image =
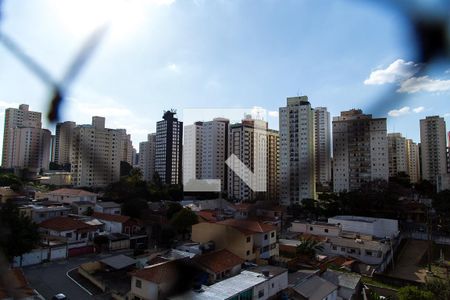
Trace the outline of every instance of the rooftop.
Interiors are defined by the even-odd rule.
[[[244,260],[225,249],[221,249],[223,250],[219,250],[201,255],[195,258],[195,262],[201,266],[214,272],[215,273],[219,273],[223,272],[243,263],[244,263]]]
[[[117,208],[122,206],[118,203],[110,201],[105,202],[101,201],[102,202],[98,202],[95,204],[103,208]]]
[[[96,226],[92,226],[80,220],[69,217],[55,217],[57,218],[52,218],[44,221],[39,224],[39,227],[57,231],[65,231],[83,229],[87,229],[92,228],[94,231],[95,227]]]
[[[328,270],[322,274],[322,278],[326,279],[327,280],[340,287],[343,287],[351,289],[356,289],[357,286],[361,279],[360,275],[354,273],[350,273],[340,272],[332,270]]]
[[[219,300],[228,299],[233,296],[241,292],[251,288],[267,280],[268,279],[258,273],[253,272],[249,271],[242,271],[240,274],[207,287],[206,286],[202,287],[203,292],[190,291],[181,295],[174,297],[169,298],[175,300],[193,299],[204,300]]]
[[[332,283],[315,275],[304,281],[293,288],[297,293],[310,300],[321,300],[327,297],[331,293],[339,288]]]
[[[97,194],[89,192],[84,190],[78,189],[73,189],[63,188],[61,189],[55,190],[47,193],[48,195],[67,196],[96,196]]]
[[[307,269],[303,270],[298,270],[297,272],[291,273],[288,274],[288,281],[289,285],[297,285],[301,283],[311,276],[316,275],[318,274],[320,270],[312,270]]]
[[[228,219],[221,221],[217,222],[217,224],[220,224],[233,227],[242,232],[246,234],[257,233],[263,233],[272,231],[276,231],[276,227],[272,225],[262,223],[257,221],[247,220]]]
[[[328,240],[331,244],[338,246],[354,248],[362,248],[368,250],[376,251],[380,251],[387,250],[388,246],[388,245],[379,241],[369,240],[358,239],[354,239],[339,237],[329,237]]]
[[[117,255],[100,260],[100,262],[116,270],[119,270],[136,264],[136,260],[128,256],[124,255]]]
[[[118,215],[108,214],[98,212],[94,212],[92,215],[93,218],[95,218],[106,221],[121,223],[124,223],[131,219],[130,218],[130,217],[122,215]]]
[[[176,279],[180,274],[178,262],[175,260],[173,261],[164,262],[152,265],[138,270],[131,273],[131,275],[144,280],[155,283],[159,284],[168,282]]]

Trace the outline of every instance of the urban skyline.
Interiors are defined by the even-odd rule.
[[[287,95],[307,94],[315,106],[325,106],[333,117],[344,110],[359,108],[378,117],[388,117],[388,132],[402,132],[404,136],[417,141],[419,137],[419,126],[415,120],[428,115],[442,115],[448,123],[450,111],[445,111],[450,85],[448,67],[440,65],[429,66],[426,74],[417,75],[420,64],[414,56],[410,29],[396,11],[385,5],[339,1],[330,6],[324,1],[309,3],[290,1],[279,6],[275,1],[263,1],[258,6],[240,1],[165,1],[149,0],[139,4],[135,3],[123,9],[124,13],[137,14],[133,28],[126,27],[128,35],[114,26],[94,58],[94,62],[83,74],[67,95],[62,118],[88,124],[92,114],[105,116],[110,128],[122,128],[127,126],[135,144],[146,140],[147,134],[156,130],[156,124],[165,103],[170,107],[246,107],[261,106],[274,114]],[[74,51],[102,19],[102,3],[92,6],[88,12],[82,9],[84,1],[61,4],[51,0],[39,0],[16,6],[13,1],[4,1],[2,29],[32,50],[29,54],[34,57],[54,74],[61,74]],[[8,54],[4,48],[0,47],[4,72],[0,72],[0,109],[17,106],[22,102],[29,103],[33,110],[45,112],[48,91]],[[224,26],[219,20],[232,19],[234,26]],[[168,37],[154,30],[155,26],[166,29]],[[277,121],[269,117],[269,127],[277,129]],[[269,26],[263,21],[272,18],[279,26]],[[60,51],[54,51],[55,42],[66,46]],[[386,103],[377,105],[380,98],[392,99]],[[52,125],[43,120],[44,126],[53,130]],[[348,30],[352,30],[352,37],[345,34]],[[206,22],[211,25],[207,29],[202,25]],[[223,41],[227,47],[217,47]],[[25,90],[18,83],[28,85]],[[184,47],[178,47],[178,41],[183,43]],[[228,37],[221,42],[218,37]],[[131,79],[125,83],[124,76]],[[319,20],[328,20],[321,25]],[[124,82],[120,85],[111,82]],[[113,0],[116,4],[123,1]]]

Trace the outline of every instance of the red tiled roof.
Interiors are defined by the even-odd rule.
[[[132,272],[131,275],[144,280],[155,283],[159,284],[164,283],[171,281],[175,281],[178,275],[182,275],[177,267],[177,261],[168,261],[170,262],[165,262],[157,264]]]
[[[53,230],[58,231],[66,231],[70,230],[87,229],[92,228],[92,230],[95,230],[96,226],[92,226],[83,222],[83,221],[76,219],[68,217],[57,217],[55,218],[49,219],[44,221],[39,224],[39,227]]]
[[[216,217],[216,213],[214,211],[208,210],[204,210],[196,212],[197,216],[198,216],[204,219],[209,222],[215,222],[217,220]]]
[[[86,191],[85,190],[77,189],[62,188],[62,189],[55,190],[47,193],[47,194],[52,195],[73,196],[92,196],[97,195],[97,194]]]
[[[108,214],[98,212],[94,212],[92,215],[92,217],[102,220],[107,221],[115,222],[120,223],[124,223],[131,219],[130,218],[130,217],[122,215]]]
[[[227,219],[216,223],[220,224],[233,227],[245,233],[261,233],[268,232],[276,230],[276,227],[271,225],[262,223],[257,221],[247,220]]]
[[[216,273],[220,273],[229,270],[237,265],[241,265],[244,261],[244,260],[225,249],[220,250],[204,254],[195,258],[194,257],[195,262],[199,264],[199,265]]]

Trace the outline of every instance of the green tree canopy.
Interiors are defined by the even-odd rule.
[[[173,216],[170,220],[170,224],[179,234],[183,234],[183,235],[191,230],[191,226],[198,223],[198,218],[196,214],[188,208],[184,208],[179,211],[173,215]]]
[[[296,250],[297,254],[305,255],[311,258],[315,256],[316,252],[316,251],[320,251],[324,250],[322,244],[321,246],[319,241],[311,239],[312,238],[302,238],[300,239],[301,243],[297,248]]]
[[[20,256],[30,251],[34,248],[39,245],[40,237],[38,230],[38,226],[27,217],[21,215],[17,206],[11,202],[8,202],[2,206],[0,210],[0,251],[3,252],[7,259],[11,260],[16,256]]]
[[[127,199],[127,200],[123,202],[121,207],[122,209],[122,214],[133,218],[139,218],[142,216],[142,212],[148,209],[148,204],[146,200],[142,199]]]

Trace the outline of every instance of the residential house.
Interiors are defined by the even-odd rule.
[[[251,220],[244,220],[229,219],[213,223],[208,223],[204,222],[196,224],[192,226],[192,241],[200,243],[206,243],[213,240],[217,249],[226,249],[243,259],[247,261],[253,261],[256,259],[268,259],[273,256],[278,255],[278,249],[276,229],[274,226]]]
[[[242,264],[244,263],[244,260],[225,249],[222,249],[200,255],[195,257],[193,260],[198,267],[207,273],[208,277],[204,284],[211,284],[217,281],[223,280],[223,279],[234,276],[240,273]]]
[[[104,230],[111,233],[123,233],[129,235],[133,235],[141,231],[142,226],[140,221],[132,218],[128,216],[112,214],[108,214],[97,212],[92,213],[92,217],[97,219],[104,223]]]
[[[287,269],[271,266],[266,266],[244,271],[237,275],[214,284],[210,286],[201,286],[201,288],[196,290],[191,290],[180,295],[168,298],[172,300],[215,300],[238,299],[278,299],[281,295],[282,291],[286,289],[288,285],[288,274]]]
[[[64,188],[56,190],[46,193],[45,196],[51,201],[57,201],[57,202],[70,204],[76,201],[88,201],[96,203],[97,199],[97,194],[80,189],[75,189]]]
[[[92,212],[94,211],[94,207],[95,205],[93,202],[89,201],[74,201],[76,202],[72,202],[71,207],[72,207],[72,211],[74,214],[81,215],[87,214],[89,211]]]
[[[336,300],[338,292],[338,286],[316,275],[311,275],[313,276],[308,277],[302,282],[289,289],[290,299],[301,300]]]
[[[69,215],[71,212],[71,208],[60,204],[44,203],[40,203],[38,204],[28,204],[20,206],[19,209],[22,215],[29,217],[32,221],[36,223],[40,223],[46,220],[57,217],[63,217]]]
[[[90,240],[92,240],[94,236],[100,232],[102,225],[91,225],[81,220],[75,218],[67,217],[58,217],[50,219],[44,221],[39,224],[39,228],[41,232],[52,237],[62,237],[66,239],[69,245],[69,249],[71,244],[87,243]]]
[[[320,276],[324,279],[332,283],[338,287],[338,297],[344,300],[349,300],[358,299],[361,294],[362,288],[361,277],[362,276],[354,273],[341,272],[328,269]]]
[[[5,203],[9,200],[11,200],[19,196],[19,194],[10,188],[11,187],[0,187],[0,203]]]
[[[106,214],[120,215],[121,213],[121,206],[119,203],[113,202],[106,202],[100,201],[102,202],[96,202],[95,205],[94,211]]]

